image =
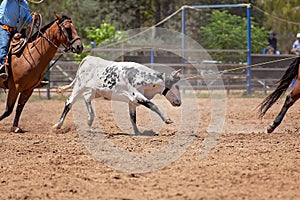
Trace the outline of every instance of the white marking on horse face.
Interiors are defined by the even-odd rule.
[[[180,106],[182,104],[180,90],[178,83],[174,83],[176,84],[173,84],[171,88],[167,93],[165,96],[168,101],[174,106]]]

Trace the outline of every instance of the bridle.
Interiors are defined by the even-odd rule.
[[[64,53],[66,53],[70,51],[70,50],[74,53],[75,51],[73,47],[72,46],[76,41],[82,39],[78,36],[70,40],[70,36],[67,31],[65,27],[62,25],[66,22],[68,22],[72,23],[72,20],[68,19],[64,19],[63,21],[59,23],[57,21],[56,24],[58,25],[59,29],[67,41],[67,44],[61,44],[63,45],[65,49],[61,52]],[[39,25],[37,31],[39,35],[48,41],[48,42],[59,50],[59,46],[58,46],[52,41],[47,37],[43,35],[45,34],[39,29],[41,29]],[[41,15],[39,14],[37,15],[41,22]],[[32,23],[34,24],[36,19],[37,18],[34,18]],[[32,33],[32,27],[30,32]],[[30,34],[28,37],[29,37],[32,35]]]
[[[40,30],[40,28],[38,29],[38,33],[52,45],[58,49],[58,51],[61,51],[61,53],[55,60],[48,68],[49,71],[54,65],[63,55],[64,54],[70,51],[75,52],[74,48],[72,46],[76,41],[82,39],[78,36],[70,40],[70,37],[67,31],[63,25],[65,22],[69,22],[71,23],[73,22],[69,19],[64,19],[63,21],[59,23],[57,21],[56,24],[58,25],[59,29],[62,33],[65,38],[66,38],[67,42],[67,44],[61,44],[63,45],[65,49],[63,51],[59,50],[59,48],[56,44],[43,34]]]
[[[74,54],[75,52],[75,51],[73,47],[72,46],[76,41],[82,39],[78,36],[77,36],[74,38],[70,40],[70,36],[67,31],[65,27],[62,25],[66,22],[72,23],[72,20],[68,19],[63,20],[60,24],[59,22],[58,24],[60,30],[63,34],[67,41],[67,45],[63,44],[63,45],[65,48],[64,52],[67,52],[71,50]]]

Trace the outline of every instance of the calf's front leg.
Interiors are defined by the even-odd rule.
[[[163,121],[167,124],[169,124],[173,123],[173,121],[165,116],[159,109],[156,105],[149,100],[148,100],[140,99],[142,100],[138,100],[137,102],[142,105],[148,108],[158,114]]]

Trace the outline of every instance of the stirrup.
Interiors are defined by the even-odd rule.
[[[0,78],[4,80],[5,82],[8,78],[8,75],[5,73],[1,73],[0,76]]]

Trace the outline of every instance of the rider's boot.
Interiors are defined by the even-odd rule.
[[[49,84],[49,80],[48,79],[44,77],[42,81],[41,82],[39,87],[43,87]]]
[[[8,74],[6,72],[5,68],[5,64],[4,64],[0,66],[0,79],[1,77],[2,81],[6,81],[8,78]]]

